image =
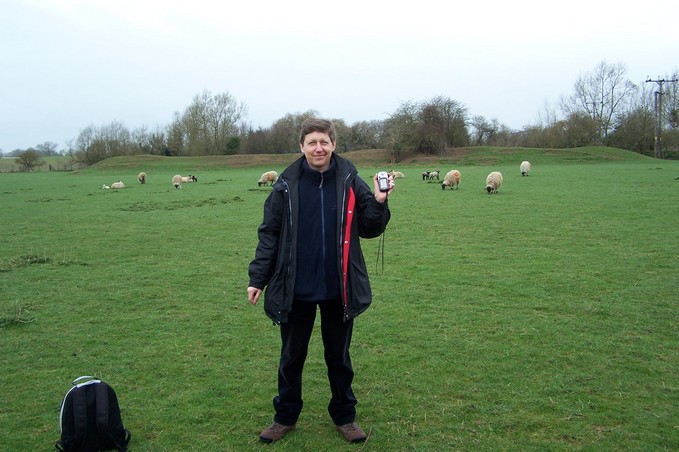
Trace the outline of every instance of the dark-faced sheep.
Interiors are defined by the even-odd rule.
[[[172,179],[172,185],[177,189],[181,189],[182,187],[182,176],[180,175],[174,175]]]
[[[258,186],[267,186],[268,184],[272,185],[277,181],[278,177],[278,173],[275,171],[268,171],[263,173],[258,181]]]
[[[147,177],[146,173],[144,172],[140,172],[138,175],[138,180],[141,184],[145,184]]]
[[[486,182],[486,191],[490,194],[497,193],[503,181],[503,177],[501,173],[496,171],[490,173],[487,177]]]
[[[182,182],[183,183],[197,182],[197,177],[193,175],[189,175],[187,176],[181,176]]]
[[[528,176],[528,173],[529,175],[531,169],[531,165],[529,161],[523,161],[520,166],[520,171],[523,177],[524,176]]]
[[[459,185],[461,177],[460,171],[456,170],[451,170],[446,174],[442,183],[441,184],[443,191],[447,186],[451,187],[451,189],[455,188],[459,189]]]

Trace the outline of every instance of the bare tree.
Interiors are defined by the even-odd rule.
[[[424,102],[421,106],[422,109],[428,106],[435,107],[439,113],[445,133],[445,145],[448,147],[454,147],[465,146],[469,144],[469,135],[467,127],[467,110],[461,102],[442,96],[437,96],[428,101]]]
[[[182,147],[180,152],[195,155],[233,154],[238,150],[233,148],[233,137],[239,136],[240,124],[246,114],[247,108],[244,104],[239,102],[228,93],[213,95],[207,90],[194,97],[192,104],[188,106],[182,115],[176,114],[174,123],[170,127],[170,147]]]
[[[88,166],[108,158],[113,157],[127,155],[132,155],[140,153],[133,141],[130,132],[124,124],[118,121],[114,121],[98,128],[91,125],[82,130],[76,140],[74,149],[69,150],[69,155],[73,164],[84,166]]]
[[[303,123],[307,118],[319,116],[318,112],[314,110],[310,110],[302,113],[288,114],[274,122],[270,129],[270,136],[269,145],[272,153],[284,153],[299,152],[299,131]]]
[[[608,135],[612,128],[616,115],[622,115],[626,110],[627,105],[637,90],[637,86],[625,78],[626,68],[623,63],[611,65],[603,61],[592,71],[579,77],[574,87],[576,93],[562,101],[562,109],[567,116],[580,112],[586,112],[598,125],[598,142],[607,143]]]
[[[555,107],[547,101],[545,101],[542,111],[538,112],[537,117],[537,127],[542,128],[549,127],[556,123],[559,120],[557,111]],[[528,131],[532,126],[524,128]],[[566,102],[562,97],[561,103]]]
[[[470,125],[472,129],[471,138],[471,144],[477,146],[483,145],[487,143],[489,139],[495,132],[494,125],[485,118],[485,117],[478,115],[472,117],[470,121]]]
[[[56,150],[58,145],[56,143],[49,141],[44,142],[44,143],[36,145],[35,149],[42,153],[42,155],[49,157],[57,153]]]
[[[349,151],[352,147],[351,137],[352,135],[352,130],[343,119],[331,118],[330,120],[332,121],[335,128],[336,133],[337,147],[336,152],[344,152]]]
[[[446,148],[446,122],[443,113],[435,104],[422,105],[417,117],[418,123],[416,131],[417,135],[416,148],[417,151],[425,154],[440,154],[444,152]]]
[[[29,149],[19,154],[15,161],[20,167],[21,171],[32,171],[36,168],[44,164],[41,160],[41,153],[34,149],[30,148]]]
[[[349,146],[353,149],[375,149],[379,147],[384,134],[384,121],[374,120],[372,121],[358,121],[351,125],[351,137],[349,141]]]

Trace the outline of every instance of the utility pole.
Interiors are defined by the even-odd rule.
[[[646,81],[646,83],[653,82],[658,84],[658,91],[654,91],[654,96],[656,116],[656,127],[654,143],[654,156],[657,158],[661,158],[662,154],[662,140],[661,136],[662,132],[662,105],[663,87],[664,83],[673,83],[678,81],[678,79],[669,80],[661,79],[651,80],[649,77]]]

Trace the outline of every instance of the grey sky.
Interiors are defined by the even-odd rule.
[[[593,70],[601,62],[626,64],[628,79],[641,85],[647,77],[669,74],[679,68],[679,38],[672,23],[679,17],[679,2],[662,0],[646,4],[588,0],[574,0],[560,3],[529,0],[450,2],[444,0],[319,2],[306,0],[221,2],[209,0],[176,1],[138,0],[5,0],[0,10],[0,149],[7,152],[52,140],[62,149],[88,125],[100,126],[118,120],[132,130],[144,126],[151,130],[170,123],[175,112],[183,112],[195,96],[206,90],[214,94],[227,92],[248,107],[247,121],[254,127],[267,127],[286,114],[314,109],[326,117],[343,119],[349,124],[361,120],[385,119],[405,101],[422,101],[440,95],[462,102],[471,114],[497,120],[515,130],[536,122],[546,105],[556,105],[561,95],[570,95],[577,77]],[[672,18],[660,27],[663,18]]]

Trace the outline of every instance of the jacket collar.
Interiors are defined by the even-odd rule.
[[[343,178],[350,173],[357,173],[355,166],[348,160],[333,153],[331,163],[331,167],[334,166],[337,177]],[[287,167],[280,176],[282,178],[289,181],[294,181],[300,178],[304,169],[303,166],[306,162],[306,158],[303,155]]]
[[[330,177],[334,177],[336,168],[336,160],[332,159],[330,163],[329,167],[325,172],[320,172],[311,168],[305,158],[302,163],[302,176],[306,179],[310,180],[314,185],[319,185],[325,179]]]

